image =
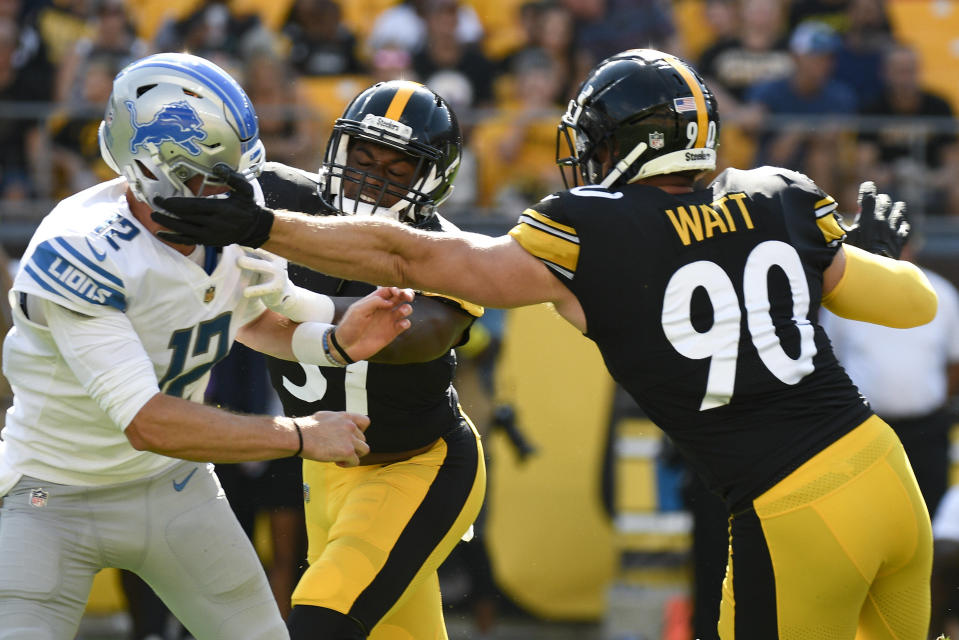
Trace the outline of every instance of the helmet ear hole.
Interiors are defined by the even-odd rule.
[[[137,166],[141,174],[145,177],[155,181],[159,179],[139,160],[134,160],[134,162]]]

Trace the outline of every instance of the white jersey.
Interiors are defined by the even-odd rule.
[[[159,240],[133,217],[125,200],[126,182],[121,178],[93,187],[64,200],[43,220],[23,256],[11,296],[16,307],[21,293],[37,296],[89,318],[124,313],[151,365],[154,378],[118,382],[105,375],[84,387],[74,370],[83,367],[82,359],[63,354],[70,346],[59,349],[47,327],[30,321],[20,307],[15,309],[15,324],[4,343],[4,372],[14,389],[14,405],[8,412],[0,465],[0,483],[13,474],[33,476],[54,483],[91,486],[124,482],[152,475],[175,463],[171,458],[133,448],[123,433],[131,418],[158,391],[201,403],[212,366],[227,354],[240,327],[259,316],[266,309],[258,299],[247,299],[241,294],[253,277],[235,265],[244,250],[235,245],[225,247],[217,261],[215,250],[208,248],[207,270]],[[121,385],[137,386],[142,390],[132,401],[127,393],[122,403],[109,400],[110,391],[122,389]],[[149,366],[140,366],[138,379],[150,377]],[[111,388],[103,389],[103,379],[109,380]]]

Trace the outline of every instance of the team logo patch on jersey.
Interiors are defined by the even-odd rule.
[[[30,496],[30,504],[35,507],[46,507],[49,495],[44,489],[40,488],[31,489]]]
[[[203,122],[193,107],[184,100],[165,105],[148,123],[138,123],[134,103],[128,99],[125,103],[130,113],[131,124],[135,131],[130,143],[130,153],[136,153],[136,147],[150,143],[158,145],[169,140],[180,145],[193,155],[199,155],[202,151],[192,140],[206,140],[207,134],[202,128]]]
[[[649,148],[656,150],[664,148],[664,132],[651,132],[648,137],[649,141]]]
[[[60,238],[39,244],[27,265],[23,269],[41,286],[50,291],[69,299],[68,293],[91,303],[112,306],[123,311],[126,307],[125,297],[119,289],[108,286],[99,277],[122,288],[122,280],[98,266]],[[77,259],[76,264],[66,258],[66,253]]]
[[[680,113],[692,111],[696,110],[695,97],[683,97],[681,98],[675,98],[673,101],[676,112]]]

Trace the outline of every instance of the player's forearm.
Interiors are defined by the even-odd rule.
[[[445,295],[489,307],[512,307],[556,300],[557,284],[541,262],[526,252],[508,236],[494,238],[474,233],[431,233],[417,230],[389,220],[373,218],[309,216],[278,210],[265,249],[328,275],[380,285],[400,286]]]
[[[846,246],[845,250],[845,265],[838,283],[822,298],[823,305],[832,312],[842,317],[897,328],[910,328],[928,323],[935,317],[938,304],[937,295],[926,277],[919,268],[908,262],[878,256],[853,246]]]
[[[292,336],[298,324],[283,316],[270,310],[266,310],[259,317],[239,329],[236,337],[237,341],[250,348],[273,357],[288,360],[295,360],[291,347]]]
[[[338,277],[381,285],[410,286],[402,267],[404,247],[411,242],[409,237],[417,233],[397,224],[371,218],[364,219],[311,216],[277,210],[269,238],[263,248],[320,272]]]
[[[429,362],[446,354],[457,344],[470,323],[470,317],[452,308],[448,305],[431,299],[427,296],[419,295],[412,304],[413,311],[409,318],[411,323],[410,328],[400,334],[391,342],[366,360],[371,362],[387,364],[403,364]],[[355,297],[334,297],[335,313],[335,321],[339,321],[348,307],[361,298]]]
[[[291,418],[239,415],[158,393],[139,411],[125,431],[134,448],[177,458],[205,462],[236,462],[274,459],[293,455],[299,447],[299,438]]]

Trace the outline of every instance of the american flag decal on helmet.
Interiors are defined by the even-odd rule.
[[[695,97],[682,97],[680,98],[675,98],[673,101],[675,109],[678,113],[693,111],[696,111]]]

